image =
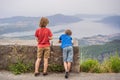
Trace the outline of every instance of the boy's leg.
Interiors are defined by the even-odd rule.
[[[65,74],[65,78],[68,78],[68,62],[64,62]]]
[[[64,66],[65,72],[68,72],[68,67],[67,62],[64,62]]]
[[[35,73],[39,73],[39,67],[41,59],[42,58],[37,58],[36,62],[35,63]]]
[[[47,72],[48,64],[48,58],[44,58],[44,68],[43,73],[46,73]]]
[[[38,48],[37,51],[37,59],[35,63],[35,73],[39,73],[39,68],[41,60],[41,58],[43,54],[43,49],[42,48]]]
[[[68,59],[67,57],[68,65],[67,63],[68,69],[69,72],[71,68],[71,64],[73,61],[73,47],[71,45],[68,50],[69,54],[68,52]]]
[[[68,72],[70,72],[71,66],[71,62],[68,62],[67,64]]]
[[[43,75],[47,75],[48,62],[48,58],[50,57],[50,47],[46,47],[44,50],[44,66]]]
[[[68,71],[67,66],[67,47],[65,48],[63,48],[63,59],[64,67],[65,71]]]
[[[68,64],[67,60],[68,54],[67,52],[68,50],[67,46],[66,48],[63,48],[63,59],[65,72],[65,78],[68,78]]]

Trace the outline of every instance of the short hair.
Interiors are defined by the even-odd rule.
[[[68,28],[65,32],[65,34],[70,35],[72,35],[72,31],[69,29]]]
[[[39,27],[46,27],[49,22],[49,21],[46,17],[42,17],[39,24]]]

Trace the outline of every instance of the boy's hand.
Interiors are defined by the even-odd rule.
[[[59,40],[58,43],[61,43],[61,40]]]
[[[52,37],[48,37],[50,41],[51,40],[54,39]]]

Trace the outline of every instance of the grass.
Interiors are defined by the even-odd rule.
[[[120,71],[120,57],[117,55],[113,56],[112,55],[109,59],[105,60],[101,63],[100,64],[97,60],[91,59],[89,59],[83,62],[80,66],[81,71],[83,72],[87,72],[100,73],[111,73],[111,72],[115,73],[119,73]]]

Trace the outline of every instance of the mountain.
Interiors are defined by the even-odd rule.
[[[120,33],[115,33],[117,34],[105,35],[97,35],[90,37],[85,37],[79,40],[79,44],[80,46],[84,46],[97,45],[102,45],[106,43],[107,42],[109,42],[115,40],[120,40]]]
[[[15,17],[7,18],[1,18],[0,21],[0,35],[7,33],[18,32],[29,31],[34,30],[39,27],[38,26],[38,25],[41,17],[31,17],[17,16],[13,16]],[[53,26],[63,24],[68,24],[80,21],[82,20],[74,16],[69,16],[60,14],[56,14],[56,15],[49,16],[45,16],[49,19],[50,23],[48,26]]]
[[[116,16],[109,16],[102,19],[102,20],[96,22],[106,23],[104,24],[110,24],[120,29],[120,16],[118,15],[114,15]]]
[[[86,18],[90,19],[91,18],[102,18],[108,15],[103,15],[91,14],[76,14],[75,16],[82,19]]]
[[[0,28],[1,26],[0,30],[0,34],[2,34],[14,32],[20,32],[33,30],[37,28],[38,22],[40,18],[38,17],[26,17],[20,16],[17,16],[9,18],[4,18],[0,19]]]
[[[79,18],[74,16],[69,16],[61,14],[55,14],[57,15],[49,16],[48,17],[48,18],[50,21],[49,25],[52,26],[59,25],[68,24],[81,21],[82,19]]]
[[[40,19],[40,17],[30,17],[18,16],[13,16],[15,17],[5,18],[1,18],[0,21],[1,24],[6,23],[13,23],[24,22],[28,21],[27,22],[33,21],[32,22]]]

